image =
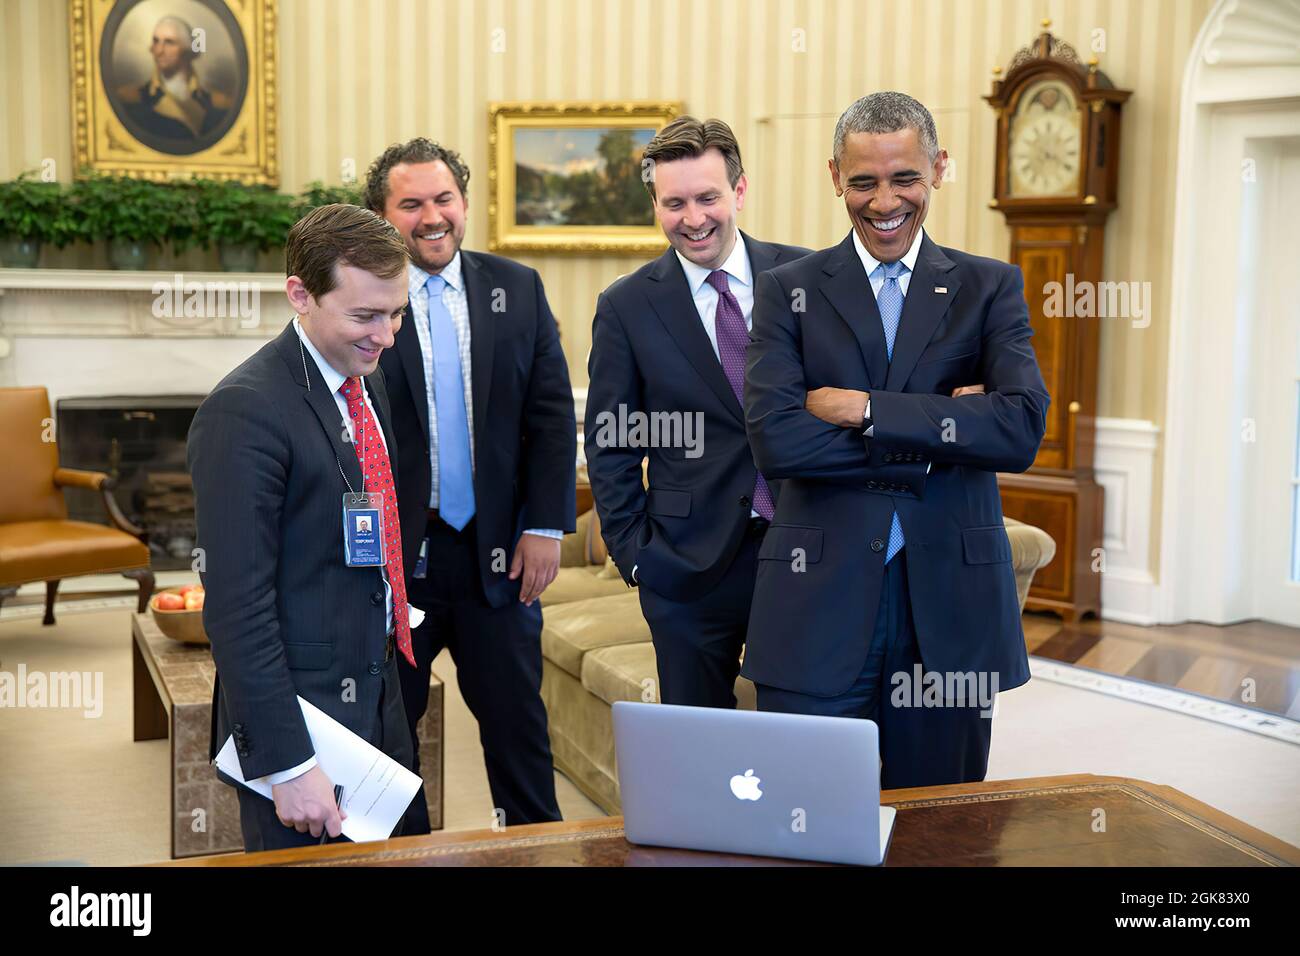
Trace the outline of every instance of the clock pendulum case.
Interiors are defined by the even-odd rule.
[[[1057,543],[1055,559],[1035,574],[1026,608],[1055,611],[1069,622],[1101,610],[1103,491],[1095,479],[1093,465],[1097,398],[1100,319],[1056,307],[1076,289],[1101,288],[1105,222],[1117,199],[1120,111],[1131,92],[1116,89],[1093,58],[1082,64],[1073,48],[1048,32],[1050,21],[1042,21],[1043,33],[1014,56],[1004,78],[995,67],[992,93],[985,97],[997,114],[997,149],[993,207],[1005,215],[1011,236],[1010,261],[1022,269],[1036,356],[1051,398],[1044,439],[1034,463],[1026,473],[998,475],[1004,514],[1044,529]]]

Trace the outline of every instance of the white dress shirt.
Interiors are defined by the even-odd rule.
[[[680,253],[675,251],[683,270],[699,316],[712,345],[715,356],[720,357],[717,341],[716,315],[719,293],[707,280],[712,271],[692,262]],[[744,243],[743,236],[737,231],[735,244],[731,253],[720,267],[728,275],[728,287],[739,304],[747,329],[752,331],[752,314],[754,299],[754,282],[751,265]]]
[[[854,228],[852,235],[854,247],[870,281],[874,297],[878,297],[885,280],[883,273],[876,275],[876,270],[881,264],[867,249]],[[924,233],[923,229],[918,232],[908,252],[900,259],[907,270],[897,280],[905,302]],[[874,425],[865,430],[866,437],[873,437]],[[869,417],[870,402],[868,398],[865,417]]]
[[[716,315],[719,293],[707,280],[712,271],[692,262],[677,251],[677,257],[683,269],[702,323],[709,338],[716,357],[721,358],[717,340]],[[752,331],[752,315],[754,299],[754,282],[751,265],[744,243],[743,235],[737,230],[735,244],[731,253],[719,268],[727,274],[729,289],[739,305],[748,331]],[[759,517],[758,511],[751,509],[751,517]]]
[[[854,228],[852,236],[854,247],[871,283],[873,294],[877,299],[884,282],[883,272],[879,277],[872,275],[881,264],[867,249]],[[906,297],[924,235],[923,228],[917,235],[908,251],[901,259],[907,271],[897,279],[904,297]]]

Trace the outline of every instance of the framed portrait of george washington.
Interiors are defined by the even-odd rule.
[[[74,146],[78,169],[156,179],[191,176],[278,185],[276,109],[277,81],[276,30],[277,0],[69,0]]]
[[[489,248],[495,251],[648,254],[659,253],[668,245],[655,220],[641,160],[646,146],[660,129],[682,112],[680,103],[621,102],[617,103],[495,103],[490,105],[489,140]]]

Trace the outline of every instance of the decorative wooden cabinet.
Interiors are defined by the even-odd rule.
[[[1049,33],[1046,19],[1040,36],[1014,56],[1004,79],[996,68],[992,93],[985,97],[998,115],[997,151],[993,207],[1005,214],[1011,234],[1010,261],[1022,269],[1036,355],[1051,398],[1043,443],[1031,469],[1023,475],[999,475],[1004,514],[1045,529],[1057,542],[1056,558],[1036,574],[1027,607],[1056,611],[1069,621],[1100,611],[1100,574],[1093,570],[1102,543],[1103,493],[1093,473],[1100,319],[1075,309],[1076,301],[1096,303],[1102,280],[1105,220],[1116,205],[1121,105],[1131,93],[1114,88],[1092,58],[1085,66],[1071,47]],[[1078,298],[1091,285],[1090,299]]]

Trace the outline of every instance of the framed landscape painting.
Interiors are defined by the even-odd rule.
[[[490,106],[489,143],[489,248],[495,251],[643,254],[661,252],[667,244],[654,219],[651,200],[644,184],[643,151],[654,135],[681,112],[681,103],[501,103]]]

